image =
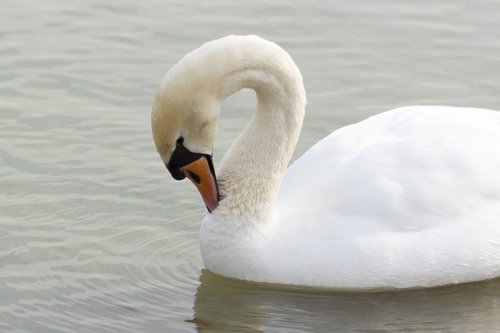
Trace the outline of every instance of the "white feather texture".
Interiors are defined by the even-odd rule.
[[[305,94],[300,73],[290,56],[277,45],[254,36],[231,36],[208,43],[184,58],[167,74],[159,91],[160,96],[168,95],[180,106],[189,95],[191,106],[211,101],[207,111],[215,123],[223,99],[242,88],[254,88],[257,96],[257,110],[251,122],[226,155],[217,174],[222,198],[217,209],[204,218],[200,234],[202,256],[207,268],[216,273],[233,278],[262,282],[332,288],[360,289],[428,287],[500,277],[500,113],[492,110],[434,106],[417,106],[400,108],[382,113],[356,124],[341,128],[316,144],[286,170],[301,128],[305,105]],[[213,134],[192,134],[194,142],[206,142],[198,146],[205,151],[213,146]],[[194,111],[184,110],[187,119],[194,122],[202,107]],[[164,108],[160,97],[153,113],[162,114]],[[178,95],[170,94],[176,87],[183,87]],[[182,122],[176,132],[183,131]]]

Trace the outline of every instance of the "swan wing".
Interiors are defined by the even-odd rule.
[[[282,254],[294,257],[299,268],[308,262],[314,262],[322,269],[315,272],[316,283],[358,288],[380,286],[402,287],[435,285],[483,279],[500,275],[500,112],[480,109],[429,106],[400,108],[377,115],[359,123],[339,129],[319,142],[290,166],[285,175],[275,210],[280,221],[279,240],[275,245],[276,250],[284,249]]]
[[[419,229],[450,219],[490,203],[500,204],[500,112],[481,109],[427,106],[398,108],[372,117],[359,123],[339,129],[320,141],[288,168],[280,191],[278,207],[283,211],[293,206],[295,214],[302,212],[302,218],[313,219],[330,219],[332,223],[341,216],[354,216],[365,219],[366,223],[377,220],[396,228]]]

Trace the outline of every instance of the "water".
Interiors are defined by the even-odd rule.
[[[500,326],[500,280],[435,289],[387,293],[357,294],[276,288],[224,279],[203,270],[197,236],[204,209],[195,189],[187,182],[173,182],[157,155],[150,135],[149,114],[154,91],[164,72],[184,54],[208,40],[230,34],[255,33],[279,43],[290,52],[303,72],[308,95],[308,110],[295,157],[336,128],[403,104],[446,104],[500,109],[500,3],[493,1],[334,1],[297,4],[287,1],[119,1],[23,1],[1,2],[0,24],[0,332],[219,332],[442,331],[493,331]],[[242,92],[225,103],[215,150],[215,164],[250,117],[255,100],[250,92]]]

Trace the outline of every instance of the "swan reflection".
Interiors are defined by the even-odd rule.
[[[196,327],[198,332],[319,332],[372,330],[383,331],[421,331],[438,329],[446,332],[469,331],[493,331],[500,326],[500,283],[499,279],[476,283],[458,285],[439,288],[388,292],[359,293],[326,291],[312,289],[300,290],[267,285],[248,283],[220,277],[204,269],[201,274],[194,305],[194,318],[190,320]]]

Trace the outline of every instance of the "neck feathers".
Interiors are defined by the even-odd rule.
[[[264,207],[272,207],[280,186],[282,178],[292,154],[300,132],[305,108],[305,93],[300,72],[290,56],[277,45],[255,36],[242,37],[230,36],[202,46],[193,56],[202,59],[203,68],[207,69],[204,80],[198,78],[197,82],[205,82],[207,91],[216,96],[220,103],[228,96],[243,88],[254,89],[257,97],[257,110],[249,125],[240,135],[224,158],[218,174],[219,185],[223,199],[220,203],[221,208],[225,206],[238,214],[256,214],[265,211]]]

